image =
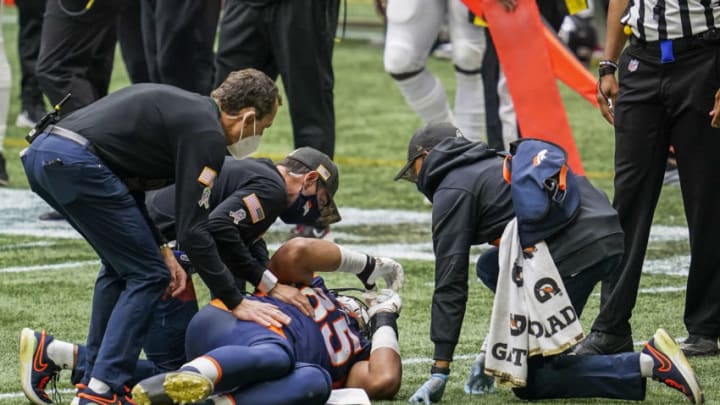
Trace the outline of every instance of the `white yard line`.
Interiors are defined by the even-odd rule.
[[[391,257],[398,259],[430,261],[434,260],[431,241],[407,244],[403,243],[361,243],[357,236],[343,231],[349,227],[363,225],[387,225],[418,224],[430,227],[431,216],[429,211],[388,210],[384,209],[363,209],[348,207],[342,207],[343,221],[333,226],[330,236],[346,240],[358,240],[358,242],[344,245],[373,255]],[[39,221],[37,216],[50,210],[49,206],[30,190],[10,189],[0,189],[0,234],[79,239],[81,236],[64,221]],[[689,255],[685,254],[664,259],[646,261],[643,271],[649,273],[686,276],[689,265]],[[677,241],[687,241],[688,235],[686,227],[652,226],[650,242]],[[278,231],[288,231],[290,227],[278,221],[272,229]],[[475,260],[477,251],[474,251],[471,260]],[[272,244],[271,248],[276,249],[279,244]],[[486,247],[480,247],[479,252]],[[19,271],[33,271],[31,270],[15,270]]]
[[[58,270],[65,269],[88,266],[93,265],[97,267],[101,264],[99,260],[90,260],[88,261],[70,262],[42,265],[20,266],[16,266],[10,267],[0,268],[0,273],[13,273],[26,272],[39,271]]]

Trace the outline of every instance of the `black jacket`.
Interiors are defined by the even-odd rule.
[[[502,158],[482,142],[471,142],[463,138],[450,138],[435,146],[427,156],[418,175],[417,188],[433,202],[432,217],[433,248],[436,257],[435,268],[435,288],[432,301],[431,322],[431,338],[435,345],[434,359],[451,361],[459,335],[465,311],[468,293],[469,250],[472,245],[490,243],[500,238],[505,227],[514,216],[510,186],[504,179],[502,173]],[[594,187],[583,177],[577,177],[581,193],[581,211],[572,223],[547,240],[550,251],[562,276],[571,276],[607,257],[623,253],[623,236],[616,213],[603,193]]]
[[[208,227],[222,259],[242,287],[245,280],[257,286],[261,279],[269,260],[266,244],[262,237],[280,214],[286,209],[288,200],[285,182],[273,163],[268,159],[246,158],[238,161],[227,156],[222,171],[215,182],[209,202],[210,208]],[[149,215],[167,238],[171,239],[175,238],[175,185],[147,193],[146,202]],[[224,284],[209,288],[213,291],[233,288],[233,281],[224,276]]]
[[[239,292],[226,288],[223,279],[231,276],[224,265],[208,228],[209,209],[205,201],[212,193],[212,178],[220,173],[227,152],[225,135],[220,120],[220,110],[211,98],[166,85],[145,83],[130,86],[112,93],[81,109],[75,111],[59,121],[58,126],[79,133],[90,141],[93,151],[129,188],[143,211],[142,200],[139,196],[143,191],[174,183],[177,191],[175,196],[177,240],[187,253],[195,268],[209,287],[230,308],[234,308],[243,298]]]

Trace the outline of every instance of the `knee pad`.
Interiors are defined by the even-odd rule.
[[[396,42],[388,42],[385,47],[383,60],[385,71],[394,77],[397,76],[406,76],[410,77],[415,75],[423,70],[425,66],[425,57],[419,56],[419,52],[415,50],[408,44]]]
[[[456,70],[460,71],[467,74],[472,74],[479,73],[482,66],[482,62],[485,50],[485,45],[481,46],[463,41],[459,41],[453,43],[452,56],[452,60]]]
[[[388,0],[386,12],[386,18],[392,23],[406,23],[415,15],[420,12],[421,4],[421,0]]]

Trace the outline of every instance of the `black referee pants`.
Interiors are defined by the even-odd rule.
[[[620,88],[615,110],[615,192],[613,204],[619,214],[620,222],[625,233],[625,251],[620,278],[596,320],[592,329],[618,335],[630,335],[629,321],[635,303],[653,215],[661,190],[669,145],[675,146],[682,195],[689,231],[691,259],[687,284],[684,321],[689,333],[717,338],[720,334],[720,250],[717,245],[720,220],[717,210],[720,205],[720,129],[711,128],[708,113],[713,108],[715,92],[720,88],[720,72],[716,64],[720,57],[720,44],[711,45],[698,40],[687,46],[675,45],[675,62],[661,64],[659,47],[631,45],[621,55],[618,66]],[[656,307],[658,311],[670,310],[659,296]]]
[[[124,4],[124,0],[95,0],[90,9],[85,11],[88,0],[48,0],[42,28],[42,37],[36,71],[41,88],[52,104],[56,104],[68,93],[72,93],[72,97],[66,102],[62,109],[64,115],[76,110],[107,94],[113,66],[116,37],[116,21],[118,12]]]
[[[252,67],[261,70],[275,80],[280,74],[285,89],[293,130],[295,147],[311,146],[333,157],[335,142],[335,120],[333,98],[334,76],[332,66],[332,54],[337,23],[339,0],[278,0],[261,7],[253,7],[243,0],[225,0],[224,18],[221,22],[216,60],[216,85],[222,82],[231,71]]]
[[[151,82],[173,85],[183,89],[205,95],[209,95],[212,89],[214,65],[213,47],[220,10],[220,0],[141,0],[142,18],[142,34]]]
[[[16,0],[16,4],[18,11],[19,32],[18,35],[18,51],[21,74],[21,85],[20,96],[22,104],[22,110],[27,110],[33,113],[38,114],[44,111],[43,95],[38,82],[35,72],[36,65],[40,48],[42,27],[46,0]],[[34,109],[39,111],[31,111]]]

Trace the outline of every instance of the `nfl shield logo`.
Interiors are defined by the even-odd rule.
[[[636,71],[639,65],[639,61],[636,59],[631,59],[628,65],[628,71],[632,72]]]

